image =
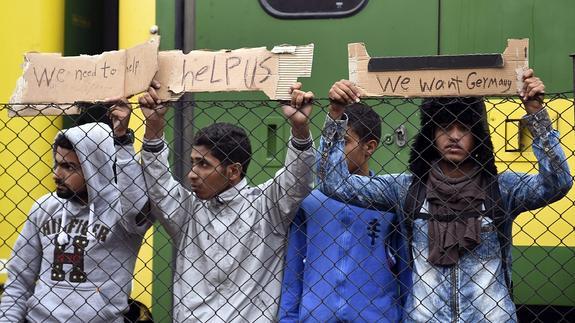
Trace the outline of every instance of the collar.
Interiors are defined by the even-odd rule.
[[[231,204],[245,187],[247,187],[247,181],[244,177],[239,183],[217,195],[208,201],[210,206],[218,206],[227,205]]]
[[[71,200],[65,199],[61,199],[64,206],[71,215],[74,216],[81,212],[83,210],[87,208],[88,208],[88,204],[85,204],[81,203]]]

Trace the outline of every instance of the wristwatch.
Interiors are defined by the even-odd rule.
[[[116,137],[118,136],[114,136],[114,144],[117,145],[123,146],[128,145],[132,145],[134,142],[134,137],[135,139],[134,132],[132,129],[127,129],[126,134],[122,136]]]

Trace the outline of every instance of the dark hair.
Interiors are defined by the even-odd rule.
[[[421,178],[425,178],[431,163],[441,157],[434,144],[435,130],[440,126],[446,125],[456,121],[465,125],[470,129],[475,141],[475,146],[471,153],[473,161],[480,166],[491,176],[497,175],[497,170],[495,165],[493,145],[490,137],[484,101],[482,97],[456,97],[452,98],[442,97],[440,98],[429,98],[424,100],[420,107],[420,130],[413,143],[410,155],[409,166],[411,172]]]
[[[195,146],[204,146],[208,148],[214,156],[225,166],[235,163],[241,163],[242,167],[242,171],[241,178],[245,177],[251,158],[252,153],[250,141],[245,131],[241,128],[228,123],[215,123],[200,130],[194,137],[192,143]]]
[[[67,149],[74,151],[74,147],[72,143],[63,133],[59,133],[55,139],[54,142],[53,147],[53,151],[56,151],[57,147],[59,147]]]
[[[369,106],[362,103],[354,103],[345,107],[345,112],[348,118],[348,126],[358,135],[361,142],[366,142],[374,139],[379,145],[381,138],[382,127],[381,124],[381,117]]]
[[[77,126],[82,125],[87,123],[100,122],[105,123],[113,129],[113,125],[111,120],[108,116],[108,112],[112,104],[97,103],[83,102],[76,102],[75,104],[80,110],[80,114],[74,121],[74,125]]]

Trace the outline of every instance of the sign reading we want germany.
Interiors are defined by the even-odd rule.
[[[389,57],[373,58],[368,55],[364,44],[358,43],[348,44],[349,79],[359,87],[365,97],[395,96],[404,97],[455,96],[515,96],[522,87],[522,74],[528,67],[528,39],[510,39],[503,54],[446,55],[409,57]]]

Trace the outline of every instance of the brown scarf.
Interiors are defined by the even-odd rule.
[[[481,209],[486,197],[479,172],[479,168],[472,169],[469,176],[464,176],[460,178],[451,178],[444,175],[440,168],[438,163],[434,163],[429,176],[426,197],[429,204],[430,218],[428,222],[429,248],[429,255],[428,260],[432,265],[446,266],[455,265],[463,252],[471,250],[480,244],[481,221],[479,217],[481,213]]]

